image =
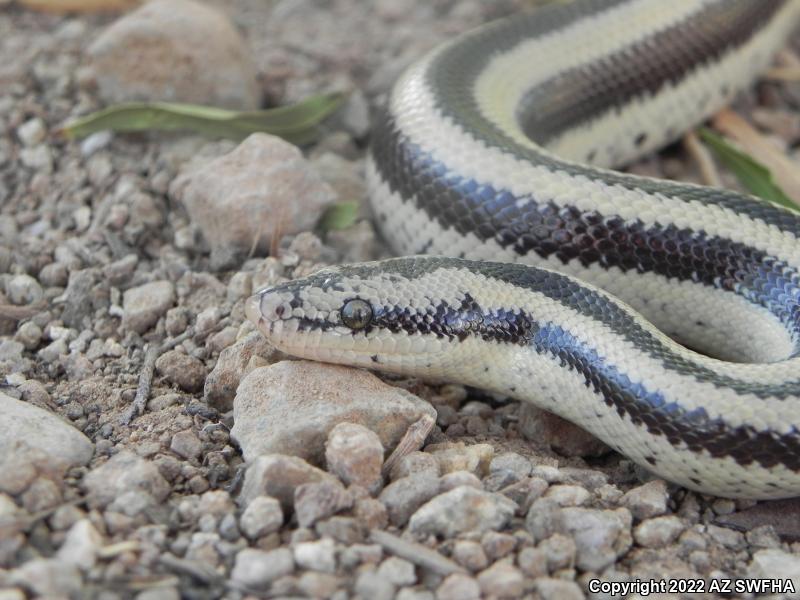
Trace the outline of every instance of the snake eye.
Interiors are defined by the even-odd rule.
[[[344,325],[354,330],[358,330],[366,328],[370,323],[373,316],[373,312],[370,304],[363,300],[357,298],[346,301],[341,310],[341,318]]]

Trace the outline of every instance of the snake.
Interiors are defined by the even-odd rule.
[[[741,192],[614,171],[674,141],[725,106],[750,85],[787,42],[800,16],[800,0],[576,0],[553,3],[481,26],[435,47],[399,76],[373,124],[365,171],[374,221],[397,258],[331,267],[263,289],[246,301],[245,313],[274,346],[293,356],[474,387],[537,406],[574,423],[660,478],[697,492],[731,498],[767,499],[800,496],[800,217],[796,212]]]

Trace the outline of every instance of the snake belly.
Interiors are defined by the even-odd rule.
[[[800,0],[580,0],[552,5],[479,28],[433,50],[401,76],[375,126],[367,171],[371,200],[380,229],[397,254],[418,256],[340,267],[261,291],[248,302],[246,313],[276,346],[298,356],[477,386],[535,404],[573,421],[634,461],[669,480],[698,491],[727,497],[778,498],[800,495],[800,221],[796,214],[737,192],[635,176],[609,170],[668,143],[733,99],[784,45],[800,15]]]

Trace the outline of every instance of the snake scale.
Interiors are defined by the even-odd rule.
[[[749,84],[786,42],[800,16],[800,0],[574,0],[482,26],[431,51],[399,78],[373,131],[367,174],[376,223],[397,254],[417,256],[337,267],[263,290],[247,302],[246,313],[274,345],[292,355],[479,387],[536,405],[574,422],[632,460],[664,478],[694,490],[727,497],[776,498],[800,494],[800,216],[738,192],[641,177],[609,170],[670,142],[720,108]]]

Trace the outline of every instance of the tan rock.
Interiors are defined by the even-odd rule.
[[[187,392],[197,392],[203,389],[206,372],[204,364],[198,359],[177,350],[171,350],[161,355],[157,360],[155,365],[158,372]]]
[[[0,429],[3,433],[0,437],[0,455],[5,459],[11,458],[20,442],[39,449],[71,466],[83,465],[89,462],[94,450],[92,442],[81,432],[54,414],[28,403],[20,401],[0,393]],[[19,450],[22,454],[25,450]]]
[[[107,102],[154,101],[186,102],[235,109],[257,109],[261,98],[256,69],[247,46],[231,22],[225,15],[203,3],[186,0],[156,0],[147,3],[110,25],[90,46],[88,51],[101,95]]]
[[[148,283],[126,290],[123,296],[123,309],[122,324],[123,328],[142,334],[155,324],[158,320],[173,305],[175,298],[174,285],[165,279]]]
[[[211,266],[216,269],[234,266],[253,251],[265,253],[269,248],[273,235],[289,235],[310,229],[316,224],[324,208],[336,199],[336,194],[303,157],[298,148],[277,137],[261,133],[251,135],[231,152],[214,160],[200,164],[195,164],[177,178],[171,187],[170,193],[184,204],[193,223],[198,227],[211,247]]]
[[[387,385],[370,372],[344,367],[307,361],[284,361],[273,365],[253,370],[240,384],[234,403],[234,425],[231,434],[241,446],[246,460],[253,460],[257,455],[275,452],[303,457],[313,462],[321,463],[327,434],[339,423],[347,422],[360,424],[376,433],[386,450],[394,448],[409,426],[426,414],[435,418],[434,409],[427,403],[405,390]]]
[[[346,484],[354,484],[359,485],[374,493],[380,489],[382,482],[381,473],[384,451],[380,440],[376,434],[362,425],[351,423],[339,423],[331,431],[328,437],[325,454],[327,469],[335,474]]]
[[[488,444],[472,444],[468,446],[461,442],[445,442],[437,444],[432,444],[426,447],[426,452],[431,453],[438,461],[441,473],[445,474],[458,471],[466,471],[480,477],[486,476],[494,454],[494,448]]]

